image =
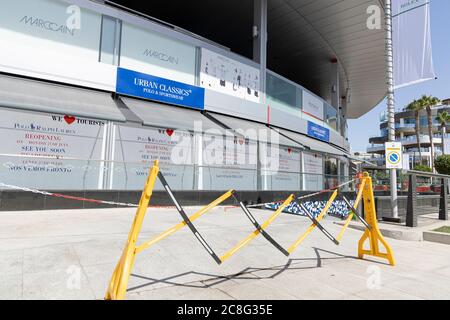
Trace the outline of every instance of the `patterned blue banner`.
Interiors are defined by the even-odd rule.
[[[308,135],[312,137],[323,141],[328,142],[330,141],[330,130],[312,122],[308,121]]]
[[[191,108],[202,110],[204,109],[204,102],[205,90],[202,88],[162,78],[122,68],[117,68],[117,74],[116,93],[123,94],[148,99]]]

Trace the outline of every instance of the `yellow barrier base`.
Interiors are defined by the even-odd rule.
[[[391,247],[384,238],[381,233],[378,225],[375,206],[375,202],[372,184],[372,180],[368,173],[364,173],[363,181],[363,193],[365,217],[366,221],[371,227],[371,229],[366,229],[358,244],[358,256],[361,260],[366,255],[387,259],[390,265],[395,266],[395,261]],[[369,240],[369,250],[364,249],[365,240]],[[386,252],[380,252],[380,244],[382,244]]]
[[[158,161],[155,161],[145,185],[126,244],[120,259],[115,268],[105,295],[105,300],[124,300],[129,279],[135,260],[137,254],[169,236],[188,224],[184,221],[167,230],[153,239],[137,247],[137,241],[144,219],[159,171]],[[229,198],[234,194],[234,190],[230,190],[208,205],[204,207],[191,216],[188,220],[193,221],[220,204]]]

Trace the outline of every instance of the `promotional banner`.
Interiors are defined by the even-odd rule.
[[[112,189],[135,190],[141,189],[144,184],[151,166],[155,160],[159,160],[161,170],[168,182],[174,190],[192,190],[194,181],[193,160],[193,148],[194,138],[193,133],[165,128],[156,129],[152,128],[138,128],[123,126],[115,126],[114,162],[112,181]],[[162,186],[158,181],[155,188],[161,190]]]
[[[105,121],[89,119],[65,115],[39,114],[22,112],[5,109],[0,109],[0,134],[2,138],[2,143],[0,147],[0,181],[4,183],[35,188],[53,189],[63,189],[67,190],[74,189],[82,190],[89,189],[97,189],[102,176],[100,171],[103,165],[101,161],[104,148],[103,140]],[[64,160],[70,158],[77,160]]]
[[[287,190],[292,191],[301,190],[300,156],[300,151],[296,149],[289,147],[279,147],[279,172],[272,176],[271,190]]]
[[[259,90],[260,86],[260,73],[259,69],[247,65],[206,49],[202,48],[201,53],[200,83],[202,87],[237,97],[242,99],[260,103],[260,94]]]
[[[324,183],[324,175],[323,177],[324,172],[323,157],[320,155],[303,152],[303,190],[311,191],[322,190]]]
[[[394,69],[395,87],[399,88],[424,81],[436,78],[433,64],[432,52],[430,22],[430,0],[393,0],[393,40],[394,62]]]
[[[146,74],[122,68],[117,68],[117,79],[116,92],[118,93],[167,103],[202,110],[204,109],[204,89],[202,88]]]
[[[226,190],[230,189],[243,190],[257,190],[257,142],[247,140],[241,137],[217,137],[219,140],[214,137],[205,135],[203,139],[203,163],[202,174],[203,180],[202,189],[207,190]]]
[[[263,188],[266,190],[277,190],[282,191],[287,190],[292,191],[301,189],[300,151],[295,148],[271,144],[273,145],[260,142],[259,154],[260,156],[260,161],[263,179]]]

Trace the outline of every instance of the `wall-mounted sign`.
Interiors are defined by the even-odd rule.
[[[303,151],[303,186],[304,190],[312,191],[319,190],[323,190],[324,175],[323,177],[324,172],[323,157],[317,154],[310,154]]]
[[[31,113],[4,109],[0,109],[0,134],[3,139],[0,149],[0,181],[10,184],[35,188],[72,190],[97,189],[101,175],[102,162],[98,160],[103,158],[103,138],[106,121],[82,118],[69,115],[60,115],[40,113]],[[79,160],[63,160],[67,158],[73,158]]]
[[[127,23],[123,23],[122,28],[120,65],[125,68],[139,71],[145,73],[149,73],[153,75],[190,84],[195,84],[196,64],[196,50],[194,46],[162,36],[150,31]]]
[[[312,137],[323,141],[328,142],[330,141],[330,130],[312,122],[308,121],[308,135]]]
[[[117,77],[116,92],[122,94],[148,99],[191,108],[203,110],[204,108],[204,89],[199,87],[194,86],[138,72],[122,68],[118,68],[117,73]]]
[[[193,134],[185,131],[175,130],[168,128],[137,128],[120,125],[115,127],[114,155],[114,159],[118,163],[114,163],[112,179],[112,189],[139,190],[145,182],[151,166],[155,160],[159,160],[160,166],[168,182],[174,190],[191,190],[193,186],[194,173],[193,168]],[[158,181],[155,188],[160,190],[164,187]]]
[[[402,143],[400,142],[386,142],[385,146],[386,168],[391,169],[402,169],[403,167],[402,145]]]
[[[257,144],[255,141],[249,141],[240,137],[225,137],[223,148],[221,143],[216,144],[212,136],[205,135],[203,139],[203,159],[202,178],[203,176],[202,187],[205,190],[226,190],[230,189],[243,190],[255,190],[257,187]]]
[[[317,119],[322,120],[323,120],[324,116],[324,102],[319,98],[315,96],[304,90],[303,89],[302,96],[302,108],[304,113]]]
[[[260,103],[260,94],[259,90],[260,86],[260,73],[259,69],[250,66],[206,49],[202,48],[201,56],[200,83],[202,87],[237,97],[242,99]]]
[[[16,0],[14,1],[0,1],[0,43],[5,44],[0,51],[0,71],[28,76],[107,90],[114,90],[115,80],[115,69],[112,65],[99,63],[99,51],[102,17],[100,13],[81,7],[79,16],[80,28],[75,27],[77,20],[69,8],[70,4],[63,1],[47,0]]]

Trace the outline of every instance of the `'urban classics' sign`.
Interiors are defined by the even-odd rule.
[[[308,135],[314,138],[327,142],[329,142],[330,138],[330,130],[314,123],[308,121]]]
[[[203,110],[204,108],[204,97],[205,93],[203,88],[198,87],[146,74],[122,68],[118,68],[117,77],[116,92],[119,93],[172,104]]]

